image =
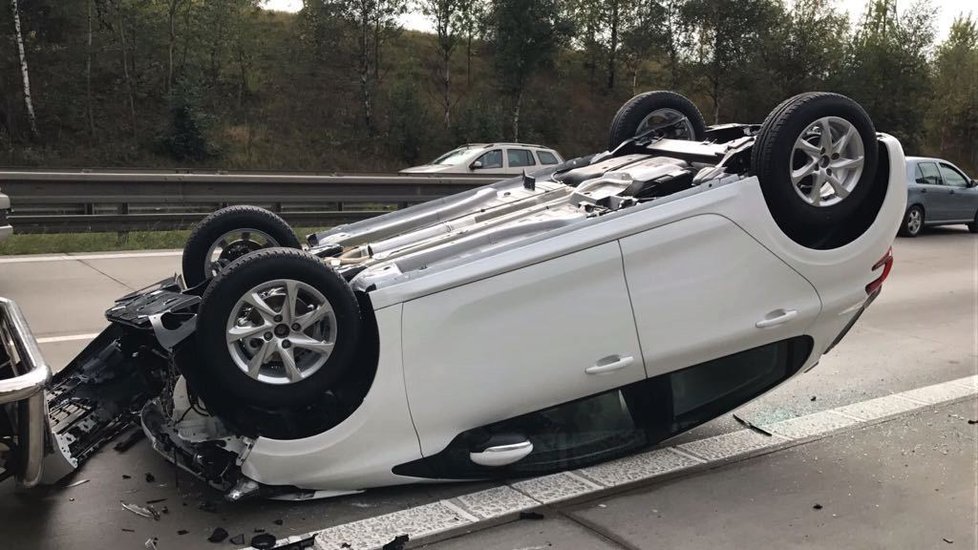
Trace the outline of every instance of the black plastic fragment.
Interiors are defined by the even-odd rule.
[[[155,477],[152,473],[147,472],[145,475],[145,480],[147,483],[151,483],[155,482],[156,478]]]
[[[519,519],[524,520],[541,520],[546,518],[543,514],[536,512],[530,512],[524,511],[519,513]]]
[[[187,534],[190,532],[187,530],[182,529],[177,531],[178,536],[182,536]]]
[[[277,540],[275,536],[269,533],[263,533],[255,536],[251,539],[251,546],[257,550],[271,550],[275,545]]]
[[[223,527],[218,527],[214,529],[213,533],[209,536],[207,540],[212,543],[219,543],[223,541],[228,538],[229,534]]]
[[[126,474],[123,474],[122,477],[122,479],[131,479],[131,476]]]
[[[136,427],[131,431],[121,440],[115,444],[113,448],[117,452],[122,453],[128,450],[141,440],[145,439],[145,434],[141,427]]]
[[[166,501],[168,499],[166,498],[157,498],[159,499],[148,500],[147,499],[146,504],[155,504]]]
[[[245,538],[244,534],[239,534],[235,536],[231,538],[230,537],[229,543],[235,545],[243,545],[245,542]]]
[[[813,509],[818,510],[820,510],[824,507],[820,504],[817,503],[813,505]]]
[[[382,550],[404,550],[406,545],[409,540],[409,535],[403,534],[404,535],[399,535],[389,542],[382,547]]]

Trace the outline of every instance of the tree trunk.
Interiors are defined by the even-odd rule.
[[[619,1],[615,0],[612,4],[611,22],[608,63],[607,72],[607,89],[614,90],[616,74],[616,59],[618,47],[619,15]]]
[[[19,12],[18,0],[11,0],[12,6],[16,40],[18,48],[19,58],[23,84],[23,91],[25,106],[32,138],[37,140],[40,136],[37,125],[35,111],[31,91],[29,75],[29,71],[21,27]]]
[[[513,126],[513,142],[519,142],[519,129],[521,110],[524,92],[521,86],[517,94],[513,114],[513,118],[512,122]]]
[[[373,127],[371,101],[370,78],[370,56],[369,45],[370,21],[365,7],[361,12],[360,23],[361,28],[360,47],[360,63],[359,72],[364,119],[368,135],[372,137],[374,133]]]
[[[467,87],[471,87],[471,79],[472,73],[471,69],[472,65],[472,58],[473,50],[472,46],[473,40],[473,36],[470,31],[467,36],[466,54],[467,58],[467,65],[466,69],[467,73]]]
[[[122,62],[127,89],[130,114],[130,118],[132,137],[135,142],[137,138],[136,115],[134,99],[134,91],[127,58],[127,47],[124,20],[120,14],[119,23],[121,48],[122,52]]]
[[[451,84],[450,71],[451,51],[447,49],[443,51],[444,74],[443,72],[443,91],[444,113],[444,123],[446,128],[450,128],[451,122]]]
[[[175,15],[180,0],[170,0],[168,7],[168,58],[167,81],[167,95],[172,94],[173,77],[174,69],[174,58],[175,42],[176,38],[175,33]]]
[[[88,0],[87,9],[87,21],[88,25],[87,38],[86,77],[86,89],[87,119],[89,128],[90,138],[95,138],[94,109],[92,91],[92,74],[93,52],[93,15],[92,11],[94,0]]]

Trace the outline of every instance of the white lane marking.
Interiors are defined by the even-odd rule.
[[[640,471],[622,472],[606,480],[594,475],[595,466],[578,470],[523,480],[437,502],[331,527],[281,540],[278,544],[293,543],[315,537],[315,549],[324,550],[342,547],[360,550],[377,550],[396,536],[406,534],[413,540],[437,535],[438,539],[470,530],[479,523],[485,523],[532,508],[566,500],[579,498],[615,487],[620,490],[661,477],[696,471],[821,438],[842,431],[877,423],[927,408],[978,396],[978,378],[971,376],[821,411],[763,426],[770,431],[783,428],[779,434],[760,441],[761,436],[750,430],[742,430],[670,447],[656,449],[603,464],[628,468],[634,466]],[[669,464],[667,468],[657,467],[665,450],[672,458],[687,459],[683,465]],[[448,512],[448,517],[433,517],[432,506]],[[905,394],[928,398],[929,403],[905,398]],[[527,498],[516,498],[512,490]],[[478,519],[489,516],[492,520]]]
[[[115,259],[131,259],[161,257],[174,257],[182,255],[182,251],[161,251],[157,252],[129,253],[110,253],[76,254],[34,255],[18,256],[0,257],[0,264],[30,263],[43,262],[70,261],[81,261]]]
[[[86,340],[92,340],[100,334],[98,333],[90,333],[88,334],[77,334],[73,335],[59,336],[36,338],[36,342],[39,344],[44,344],[73,341]]]

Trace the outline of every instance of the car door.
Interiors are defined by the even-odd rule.
[[[611,242],[406,302],[403,311],[403,365],[410,408],[425,457],[440,452],[461,432],[644,380],[646,376],[627,292],[618,242]]]
[[[536,162],[534,157],[529,149],[519,148],[509,148],[506,155],[507,159],[507,173],[514,174],[521,174],[525,171],[529,173],[536,169]]]
[[[473,161],[470,166],[471,171],[476,172],[505,173],[502,150],[500,149],[494,149],[482,154]]]
[[[949,188],[950,202],[949,207],[954,220],[965,221],[973,221],[978,207],[978,189],[970,185],[970,179],[954,166],[945,162],[940,162],[940,169],[945,185]]]
[[[937,161],[919,161],[917,166],[915,182],[919,185],[924,211],[925,223],[942,223],[954,218],[954,209],[952,203],[951,188],[945,185]]]
[[[691,217],[621,239],[626,278],[648,375],[652,377],[771,343],[803,335],[821,311],[821,302],[811,284],[738,226],[724,217],[710,214]]]

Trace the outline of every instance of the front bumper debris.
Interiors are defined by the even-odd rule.
[[[19,307],[11,300],[0,298],[0,479],[12,476],[16,478],[21,486],[29,488],[40,484],[47,469],[54,475],[64,476],[78,465],[65,453],[51,429],[44,390],[52,377],[51,371],[44,359]]]

